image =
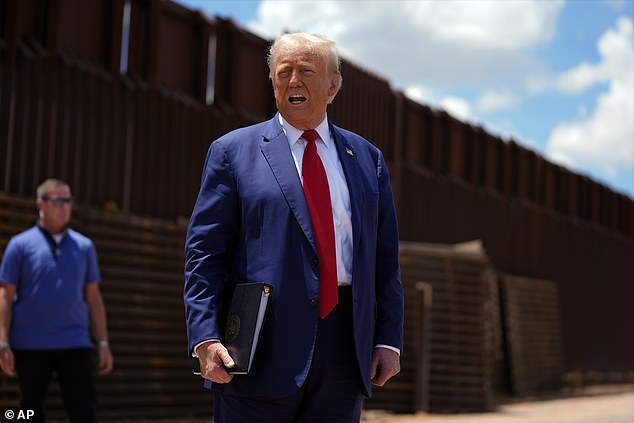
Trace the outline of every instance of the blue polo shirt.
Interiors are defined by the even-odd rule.
[[[96,250],[90,239],[71,229],[67,229],[55,252],[55,245],[36,226],[11,238],[6,248],[0,268],[0,281],[16,286],[16,295],[14,299],[9,341],[12,348],[33,350],[44,349],[61,349],[83,347],[91,347],[88,307],[84,297],[84,290],[86,283],[100,281]]]

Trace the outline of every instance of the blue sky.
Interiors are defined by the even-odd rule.
[[[338,0],[260,0],[177,0],[191,9],[200,9],[207,15],[231,18],[242,27],[266,39],[272,39],[288,29],[320,33],[335,40],[343,57],[386,78],[395,89],[424,104],[447,111],[458,118],[480,126],[505,139],[511,139],[574,171],[591,177],[617,191],[634,198],[634,0]]]

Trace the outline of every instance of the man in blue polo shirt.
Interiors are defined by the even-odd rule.
[[[96,409],[92,375],[92,340],[99,346],[98,374],[107,374],[113,369],[113,358],[109,347],[105,309],[98,283],[100,278],[95,247],[90,239],[67,227],[72,211],[72,197],[69,185],[60,180],[48,179],[38,187],[36,205],[39,211],[39,220],[36,226],[13,237],[7,245],[0,268],[0,367],[6,374],[18,377],[21,397],[20,406],[22,410],[34,410],[35,414],[30,421],[43,421],[46,395],[51,375],[56,372],[65,406],[71,422],[96,422]]]

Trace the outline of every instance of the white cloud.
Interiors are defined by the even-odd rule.
[[[461,44],[466,42],[469,46],[487,49],[513,50],[528,47],[551,38],[554,33],[556,12],[562,5],[562,1],[540,2],[507,2],[480,0],[482,1],[456,1],[452,2],[424,1],[403,2],[402,7],[415,26],[421,28],[433,37],[451,44]]]
[[[425,104],[434,108],[444,110],[455,118],[464,121],[473,120],[472,111],[473,109],[470,103],[466,99],[455,96],[447,96],[440,99],[437,96],[433,91],[421,85],[413,85],[406,88],[404,92],[407,97],[421,104]]]
[[[547,152],[550,158],[575,167],[597,167],[606,177],[614,177],[618,172],[634,168],[634,26],[629,18],[619,18],[616,28],[607,30],[600,38],[597,46],[602,60],[595,64],[583,63],[562,75],[557,81],[557,85],[563,92],[578,93],[601,83],[608,83],[608,89],[600,94],[595,107],[587,116],[581,115],[579,119],[557,125],[551,133],[548,141]]]
[[[450,96],[445,98],[441,102],[441,106],[451,115],[457,119],[464,121],[469,120],[471,113],[471,107],[469,103],[465,100],[461,98],[457,97]]]
[[[263,0],[258,9],[258,18],[248,24],[251,30],[267,38],[273,38],[285,31],[304,31],[321,33],[335,39],[344,56],[386,76],[397,86],[404,87],[424,81],[429,84],[459,84],[472,86],[484,82],[521,81],[540,63],[523,53],[537,44],[546,42],[555,34],[557,16],[563,5],[563,0],[544,1],[534,0],[501,2],[495,0],[483,1],[334,1],[330,0],[310,1]]]
[[[575,68],[565,73],[558,78],[556,82],[556,88],[565,93],[579,93],[598,82],[604,81],[607,78],[602,67],[587,63],[583,63]]]
[[[429,88],[419,84],[415,84],[407,87],[404,91],[405,95],[412,100],[422,104],[428,104],[432,105],[436,103],[436,95],[433,90],[429,89]]]
[[[513,107],[517,105],[519,101],[517,96],[510,92],[503,92],[487,91],[477,99],[477,101],[473,104],[467,99],[453,95],[446,96],[440,98],[433,90],[418,84],[410,86],[405,89],[405,95],[411,99],[420,103],[445,110],[456,118],[466,121],[470,121],[474,122],[480,120],[475,113],[485,113]]]
[[[476,102],[475,107],[479,112],[490,112],[502,109],[510,108],[516,106],[519,102],[518,96],[508,91],[503,92],[485,91]]]
[[[556,29],[556,19],[564,4],[563,0],[544,1],[534,0],[503,2],[492,0],[442,2],[410,0],[396,1],[307,1],[263,0],[259,6],[256,20],[249,23],[249,28],[264,37],[273,38],[286,31],[304,31],[320,33],[336,40],[343,56],[385,76],[396,89],[404,89],[407,96],[421,102],[445,109],[458,118],[469,118],[474,111],[486,113],[517,105],[520,99],[509,90],[515,84],[521,83],[536,69],[541,69],[543,65],[526,53],[537,44],[544,43],[552,38]],[[478,89],[487,84],[492,87],[473,102],[446,91],[445,87],[454,92],[462,86]]]
[[[416,101],[446,110],[459,119],[477,121],[476,116],[521,106],[520,86],[530,95],[549,94],[556,100],[557,94],[576,95],[598,88],[603,91],[594,103],[586,98],[579,101],[575,118],[557,125],[552,129],[546,146],[538,149],[552,159],[577,168],[601,168],[605,176],[634,168],[634,59],[631,19],[622,18],[599,38],[596,48],[601,58],[595,63],[579,60],[579,64],[553,79],[545,58],[552,53],[548,44],[557,33],[557,20],[564,7],[564,0],[464,1],[404,0],[400,1],[264,0],[260,3],[257,19],[249,23],[249,29],[266,38],[273,38],[286,31],[304,31],[321,33],[336,40],[343,56],[387,78],[392,86]],[[508,123],[507,132],[516,133],[519,119]],[[548,109],[550,119],[556,119],[559,111]],[[614,5],[622,8],[623,1],[615,0]],[[533,143],[543,145],[543,139]]]
[[[579,93],[598,83],[605,82],[620,78],[627,73],[631,74],[634,68],[634,53],[632,46],[633,23],[630,19],[622,17],[618,20],[616,29],[610,29],[600,37],[597,45],[602,61],[595,64],[585,62],[565,73],[557,79],[556,86],[559,90],[568,93]]]

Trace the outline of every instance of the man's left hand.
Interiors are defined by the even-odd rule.
[[[400,372],[400,357],[398,353],[387,348],[378,347],[374,349],[371,368],[371,382],[375,385],[382,386],[392,377]]]

